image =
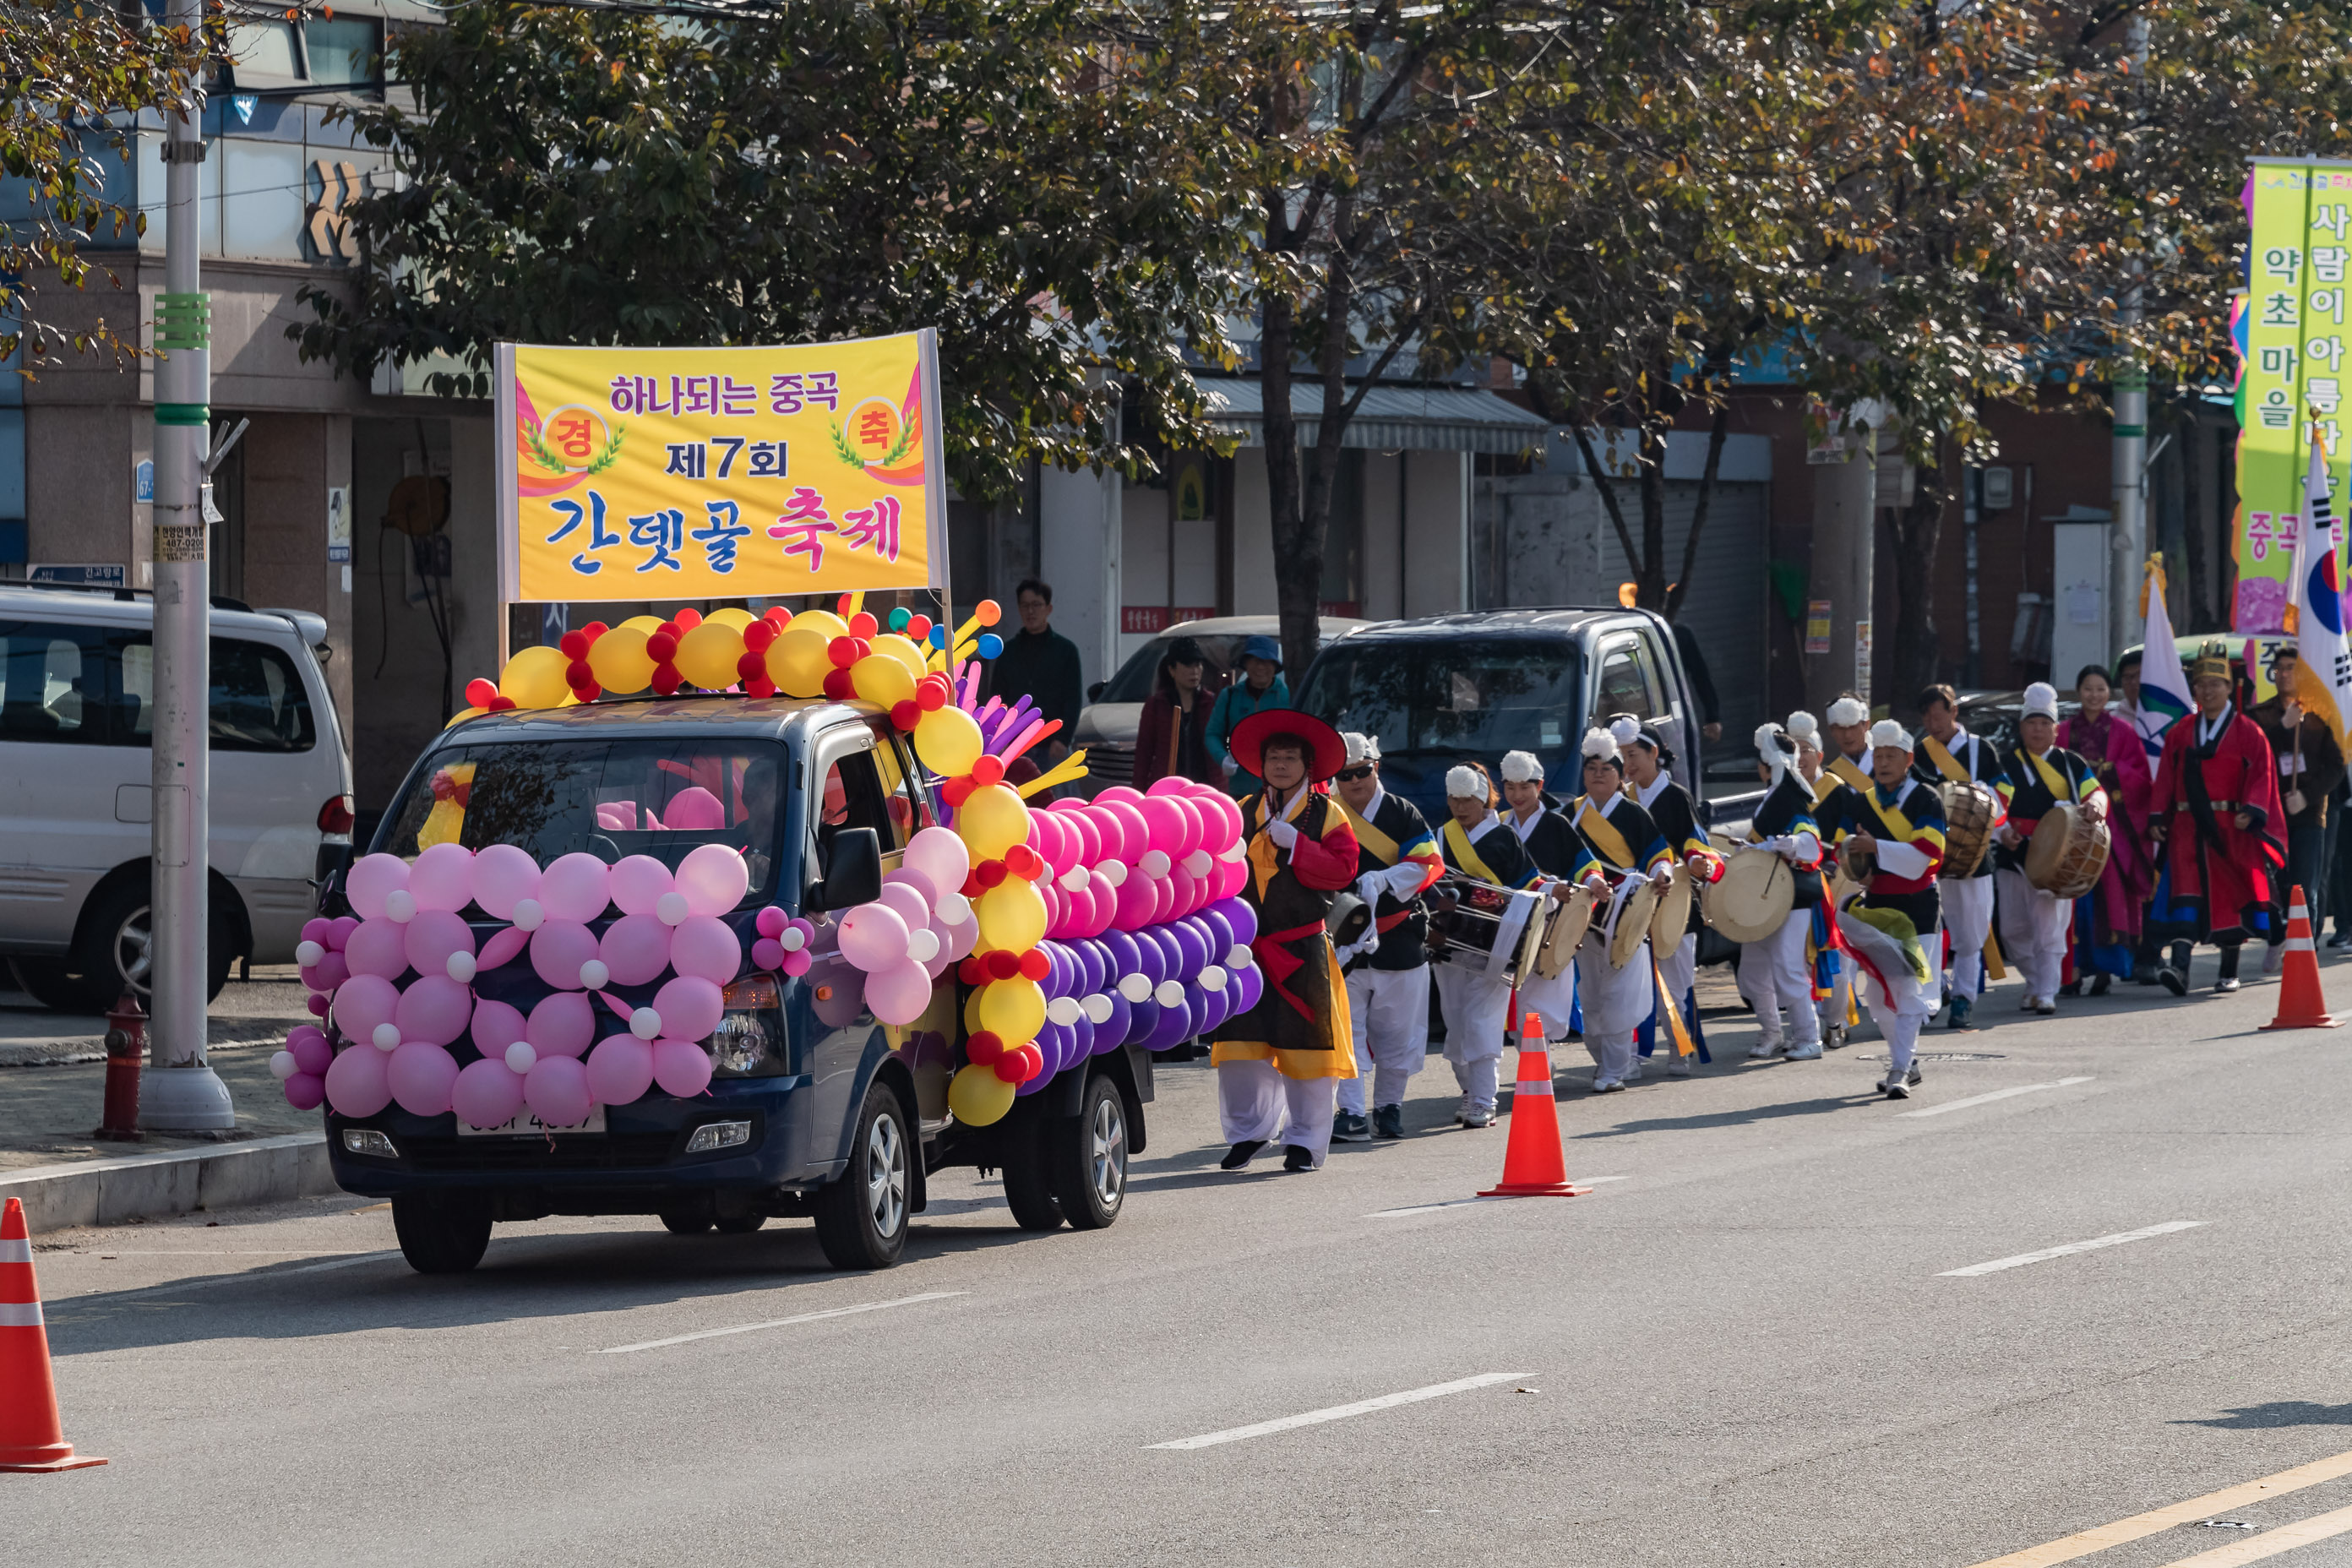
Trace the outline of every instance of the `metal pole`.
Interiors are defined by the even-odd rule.
[[[1870,672],[1857,659],[1857,625],[1873,622],[1874,562],[1877,428],[1856,428],[1857,419],[1848,418],[1843,458],[1811,468],[1813,482],[1813,530],[1810,597],[1830,604],[1830,651],[1805,658],[1807,707],[1819,715],[1840,695],[1851,689],[1869,697]],[[1856,409],[1854,413],[1883,424],[1884,416],[1872,409]]]
[[[152,687],[152,1054],[142,1085],[140,1126],[152,1130],[220,1131],[236,1126],[229,1092],[207,1062],[209,593],[207,536],[201,489],[209,418],[209,301],[200,286],[199,205],[204,96],[201,78],[191,80],[180,114],[166,117],[163,153],[166,195],[164,291],[157,297],[155,345],[163,353],[155,370]],[[202,26],[201,0],[170,0],[169,19],[195,34]]]
[[[2114,373],[2110,563],[2107,595],[2109,633],[2107,653],[2109,665],[2141,635],[2132,615],[2147,549],[2146,527],[2147,383],[2145,369],[2134,351]],[[2126,48],[2135,80],[2144,78],[2148,52],[2148,30],[2145,16],[2135,15],[2127,24]],[[2120,328],[2126,334],[2135,333],[2144,319],[2143,291],[2137,279],[2142,265],[2136,260],[2131,267],[2136,279],[2126,289],[2120,310]]]

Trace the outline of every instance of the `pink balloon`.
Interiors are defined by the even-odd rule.
[[[1152,847],[1150,825],[1139,806],[1125,802],[1103,803],[1098,797],[1097,807],[1118,822],[1124,834],[1118,855],[1123,861],[1132,864]]]
[[[406,888],[411,871],[407,863],[394,855],[378,853],[362,857],[352,865],[345,880],[346,894],[355,912],[364,919],[378,919],[384,915],[384,900],[390,892]]]
[[[593,1040],[596,1019],[595,1005],[586,994],[578,991],[551,994],[533,1006],[526,1021],[522,1037],[541,1058],[553,1056],[577,1058],[584,1053]]]
[[[1186,821],[1181,810],[1172,799],[1163,795],[1147,798],[1138,809],[1145,819],[1149,846],[1173,858],[1181,854],[1186,832]]]
[[[1249,867],[1246,858],[1230,861],[1220,860],[1212,874],[1213,880],[1213,901],[1233,897],[1240,893],[1249,878]]]
[[[627,1033],[605,1037],[588,1056],[585,1066],[587,1086],[595,1101],[608,1105],[625,1105],[642,1097],[652,1086],[654,1072],[653,1046]]]
[[[478,1128],[495,1127],[513,1120],[521,1107],[525,1081],[497,1058],[486,1058],[465,1066],[458,1074],[451,1091],[452,1109],[467,1124]]]
[[[401,994],[390,980],[372,974],[353,975],[337,993],[333,1001],[333,1020],[344,1037],[364,1045],[371,1041],[375,1027],[394,1021]]]
[[[472,1015],[472,996],[467,986],[443,974],[426,974],[415,980],[402,993],[394,1018],[404,1042],[423,1041],[442,1047],[456,1041],[465,1031]]]
[[[508,1046],[525,1037],[526,1021],[523,1013],[508,1003],[482,997],[476,1002],[469,1028],[469,1037],[476,1048],[485,1056],[501,1057]]]
[[[286,1047],[295,1058],[300,1073],[322,1077],[333,1059],[333,1049],[323,1032],[312,1026],[302,1026],[289,1032]]]
[[[305,922],[299,933],[299,941],[313,942],[325,946],[332,931],[332,922],[323,917],[315,917]]]
[[[931,977],[921,964],[909,960],[866,977],[866,1003],[877,1020],[889,1025],[911,1024],[928,1009],[933,994]]]
[[[316,1110],[323,1101],[325,1095],[324,1076],[305,1071],[297,1073],[286,1080],[283,1087],[287,1100],[292,1108],[301,1110]]]
[[[387,1079],[387,1054],[364,1044],[345,1049],[338,1055],[324,1076],[323,1084],[328,1100],[336,1112],[348,1117],[363,1118],[374,1115],[390,1103],[392,1096]]]
[[[571,1127],[586,1121],[592,1107],[592,1097],[584,1065],[572,1057],[541,1057],[524,1079],[525,1099],[533,1114],[548,1127]]]
[[[392,1097],[409,1113],[426,1117],[442,1115],[451,1110],[451,1093],[460,1070],[452,1053],[439,1045],[413,1041],[404,1044],[391,1055],[385,1074]]]
[[[539,900],[551,922],[565,921],[583,923],[603,915],[609,899],[610,872],[602,859],[581,851],[561,857],[542,873]]]
[[[406,954],[404,928],[384,918],[373,918],[362,923],[351,936],[342,954],[352,973],[376,976],[394,981],[409,967]]]
[[[612,984],[631,986],[647,984],[658,977],[672,963],[673,931],[654,914],[639,912],[623,915],[607,929],[598,945],[598,955],[606,963]]]
[[[707,831],[725,827],[725,811],[717,796],[701,785],[691,785],[673,796],[664,814],[663,820],[666,828],[680,831]]]
[[[676,889],[687,897],[690,913],[718,917],[734,910],[749,890],[749,868],[740,852],[724,844],[705,844],[689,852],[682,860],[676,877]]]
[[[352,934],[356,931],[362,922],[359,918],[350,915],[336,918],[331,924],[331,935],[325,943],[331,950],[340,952],[344,950]]]
[[[1049,809],[1063,820],[1066,830],[1076,837],[1076,862],[1091,867],[1104,858],[1100,835],[1092,818],[1087,803],[1073,799],[1055,801]]]
[[[1102,805],[1119,804],[1137,805],[1147,796],[1130,785],[1119,784],[1106,787],[1094,797],[1096,802]]]
[[[532,934],[530,945],[531,964],[541,980],[560,990],[577,990],[581,984],[579,973],[582,964],[599,956],[598,941],[586,926],[570,919],[550,919]]]
[[[660,898],[675,889],[675,880],[668,868],[659,860],[650,856],[635,855],[625,858],[613,868],[610,878],[611,901],[627,914],[655,914]]]
[[[755,940],[752,945],[751,956],[752,966],[756,969],[772,973],[781,967],[786,955],[780,942],[773,937],[763,936]]]
[[[976,948],[978,938],[978,920],[967,919],[960,924],[945,928],[941,933],[947,943],[946,950],[950,963],[960,962]]]
[[[691,915],[676,928],[669,948],[670,963],[679,975],[701,977],[722,986],[734,979],[741,968],[743,956],[740,941],[726,922],[709,915]]]
[[[857,968],[870,973],[907,960],[909,933],[907,923],[896,910],[878,901],[855,907],[844,914],[839,924],[839,946],[842,956]]]
[[[885,874],[884,887],[905,886],[916,894],[925,912],[924,919],[928,924],[930,911],[936,909],[939,900],[939,889],[936,884],[926,873],[903,867]],[[777,931],[762,933],[781,936],[781,928]]]
[[[932,905],[922,899],[914,888],[905,883],[886,883],[880,893],[880,900],[898,914],[908,929],[909,933],[932,928],[936,922]]]
[[[305,973],[306,983],[311,984],[313,989],[333,992],[351,977],[351,973],[345,953],[330,951],[315,968]]]
[[[476,946],[471,929],[459,914],[444,910],[423,910],[405,926],[404,948],[407,964],[425,976],[446,975],[447,958],[459,952],[473,955]]]
[[[1181,817],[1182,832],[1178,847],[1170,851],[1171,858],[1180,858],[1201,847],[1206,840],[1211,830],[1210,819],[1201,805],[1187,795],[1176,795],[1167,798]]]
[[[1112,922],[1120,930],[1132,931],[1152,922],[1160,905],[1159,882],[1139,875],[1130,875],[1117,891],[1117,910]]]
[[[814,958],[808,950],[803,949],[782,954],[782,973],[788,976],[797,977],[807,973],[813,966]]]
[[[493,933],[484,941],[478,954],[478,971],[493,969],[504,964],[524,950],[532,933],[510,926]]]
[[[657,1040],[652,1049],[654,1078],[666,1093],[680,1098],[690,1098],[705,1091],[712,1076],[712,1061],[698,1045],[673,1037]]]
[[[709,980],[693,976],[677,976],[665,984],[657,993],[652,1005],[662,1020],[662,1033],[678,1040],[699,1041],[715,1031],[723,1014],[723,997],[719,987]]]
[[[907,868],[920,872],[939,889],[961,889],[971,874],[971,862],[968,849],[950,829],[936,826],[920,829],[908,843],[903,863]]]
[[[457,911],[463,909],[471,900],[473,852],[457,843],[445,842],[427,847],[410,868],[408,889],[420,910]]]
[[[500,921],[511,920],[515,904],[524,898],[537,899],[541,883],[541,868],[529,852],[512,844],[493,844],[476,852],[470,873],[472,901],[490,916]]]

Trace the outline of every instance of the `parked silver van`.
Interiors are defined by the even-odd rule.
[[[127,988],[146,997],[150,965],[151,733],[152,720],[152,605],[145,595],[0,586],[0,953],[27,993],[50,1006],[90,1011],[112,1005]],[[210,826],[211,898],[208,994],[219,992],[234,962],[289,963],[325,867],[348,856],[353,816],[349,755],[314,648],[325,641],[325,621],[310,612],[214,608],[211,619]]]

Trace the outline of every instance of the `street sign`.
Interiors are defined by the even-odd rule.
[[[89,587],[124,588],[128,586],[128,567],[121,563],[36,563],[28,567],[28,582],[34,584]]]

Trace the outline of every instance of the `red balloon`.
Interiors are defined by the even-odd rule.
[[[760,699],[772,698],[776,694],[778,689],[772,681],[762,677],[745,681],[744,686],[745,694]]]
[[[1003,859],[1003,866],[1013,875],[1026,880],[1036,881],[1044,876],[1047,868],[1045,858],[1026,844],[1017,844],[1008,849]],[[1033,814],[1033,821],[1037,819]]]
[[[974,1032],[966,1040],[966,1054],[971,1063],[982,1067],[992,1066],[1004,1058],[1007,1054],[1000,1037],[992,1032],[983,1030]]]
[[[1019,956],[1006,950],[997,948],[987,954],[984,961],[990,978],[998,981],[1011,980],[1021,973],[1021,962]]]
[[[468,706],[487,708],[500,695],[495,683],[485,679],[478,678],[469,681],[464,690]]]
[[[970,775],[978,785],[990,785],[1002,783],[1005,773],[1005,765],[1002,758],[993,754],[984,753],[974,762]]]
[[[854,685],[848,670],[845,668],[836,668],[827,673],[823,684],[823,693],[826,698],[835,700],[847,700],[855,695]]]
[[[582,630],[582,634],[591,646],[611,627],[600,620],[590,621]]]
[[[665,664],[674,658],[678,647],[678,639],[676,633],[666,628],[651,634],[646,642],[646,655],[657,664]]]
[[[871,613],[862,610],[847,617],[848,633],[852,637],[863,640],[870,639],[878,634],[879,623]]]
[[[858,656],[855,641],[847,637],[837,637],[828,641],[827,653],[830,662],[838,668],[845,669],[855,663]]]
[[[680,631],[690,630],[700,624],[703,617],[699,612],[690,607],[682,608],[672,616],[671,620]]]
[[[772,621],[758,620],[744,627],[742,633],[746,647],[754,652],[762,652],[772,644],[781,632],[781,628]]]
[[[1018,968],[1021,974],[1033,982],[1043,983],[1051,973],[1050,961],[1041,949],[1032,948],[1020,956]]]
[[[567,631],[560,637],[558,647],[567,658],[576,661],[584,658],[588,646],[588,640],[582,631]]]
[[[739,676],[747,680],[764,678],[766,674],[764,655],[757,651],[748,651],[738,659],[736,667]]]
[[[895,727],[903,731],[912,731],[919,721],[922,710],[919,703],[911,699],[896,703],[890,710],[890,717]]]
[[[982,861],[975,869],[973,875],[983,889],[992,889],[1002,884],[1007,874],[1008,868],[1006,861],[992,859]]]

